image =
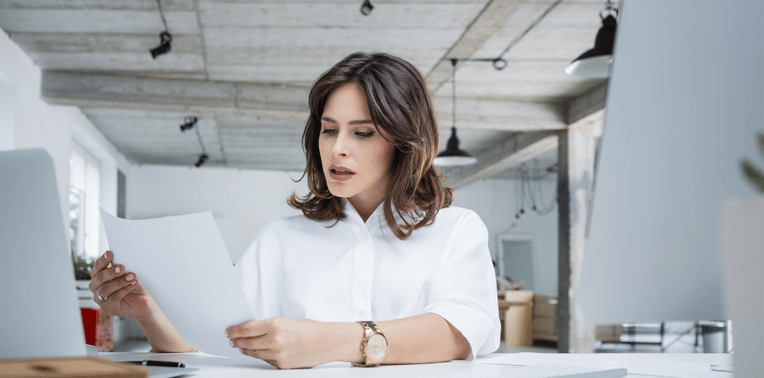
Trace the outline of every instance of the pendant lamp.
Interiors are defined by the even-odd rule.
[[[452,98],[453,102],[452,111],[452,120],[451,135],[447,143],[446,149],[438,154],[433,163],[439,166],[461,166],[473,164],[477,162],[477,159],[459,148],[460,143],[456,133],[455,120],[456,99],[455,92],[455,70],[458,60],[456,59],[451,59],[453,68],[452,81]]]
[[[606,12],[607,17],[603,17],[603,12],[599,12],[603,23],[597,34],[594,47],[588,50],[575,59],[565,70],[568,74],[589,78],[605,78],[609,77],[617,25],[616,17],[618,14],[618,10],[612,7],[612,2],[608,1],[606,8],[602,11]]]

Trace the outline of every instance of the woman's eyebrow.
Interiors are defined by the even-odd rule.
[[[370,120],[355,120],[348,123],[351,125],[373,125],[373,122]],[[321,116],[321,121],[337,124],[337,121],[329,117],[323,116],[322,118]]]

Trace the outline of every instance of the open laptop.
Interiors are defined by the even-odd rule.
[[[70,252],[68,248],[53,162],[48,152],[42,149],[0,151],[0,265],[0,360],[65,357],[85,357],[87,353]],[[150,367],[152,377],[171,377],[189,373],[198,369],[184,368]]]

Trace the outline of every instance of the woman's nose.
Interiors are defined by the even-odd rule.
[[[336,139],[332,148],[333,153],[338,156],[347,156],[348,152],[349,142],[350,142],[347,137],[341,133],[339,133]]]

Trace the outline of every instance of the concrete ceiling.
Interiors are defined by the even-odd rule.
[[[43,69],[42,94],[49,103],[77,105],[125,156],[137,164],[194,165],[201,150],[195,131],[180,133],[179,126],[187,116],[199,116],[199,133],[210,158],[205,166],[223,166],[247,169],[302,170],[305,164],[299,141],[307,116],[307,94],[312,81],[342,58],[355,51],[382,51],[403,57],[418,66],[428,81],[441,129],[441,150],[445,145],[451,123],[451,58],[461,59],[456,71],[457,123],[462,148],[476,155],[481,161],[472,167],[445,170],[457,186],[497,174],[539,156],[547,167],[555,162],[556,132],[578,122],[601,122],[607,81],[585,79],[567,75],[563,70],[573,58],[591,47],[601,23],[599,13],[604,6],[604,0],[372,0],[375,9],[366,17],[358,11],[363,0],[161,0],[161,5],[172,37],[172,51],[153,60],[148,50],[157,46],[163,26],[156,0],[0,0],[0,27]],[[490,62],[474,61],[502,56],[508,62],[504,70],[495,70]]]

